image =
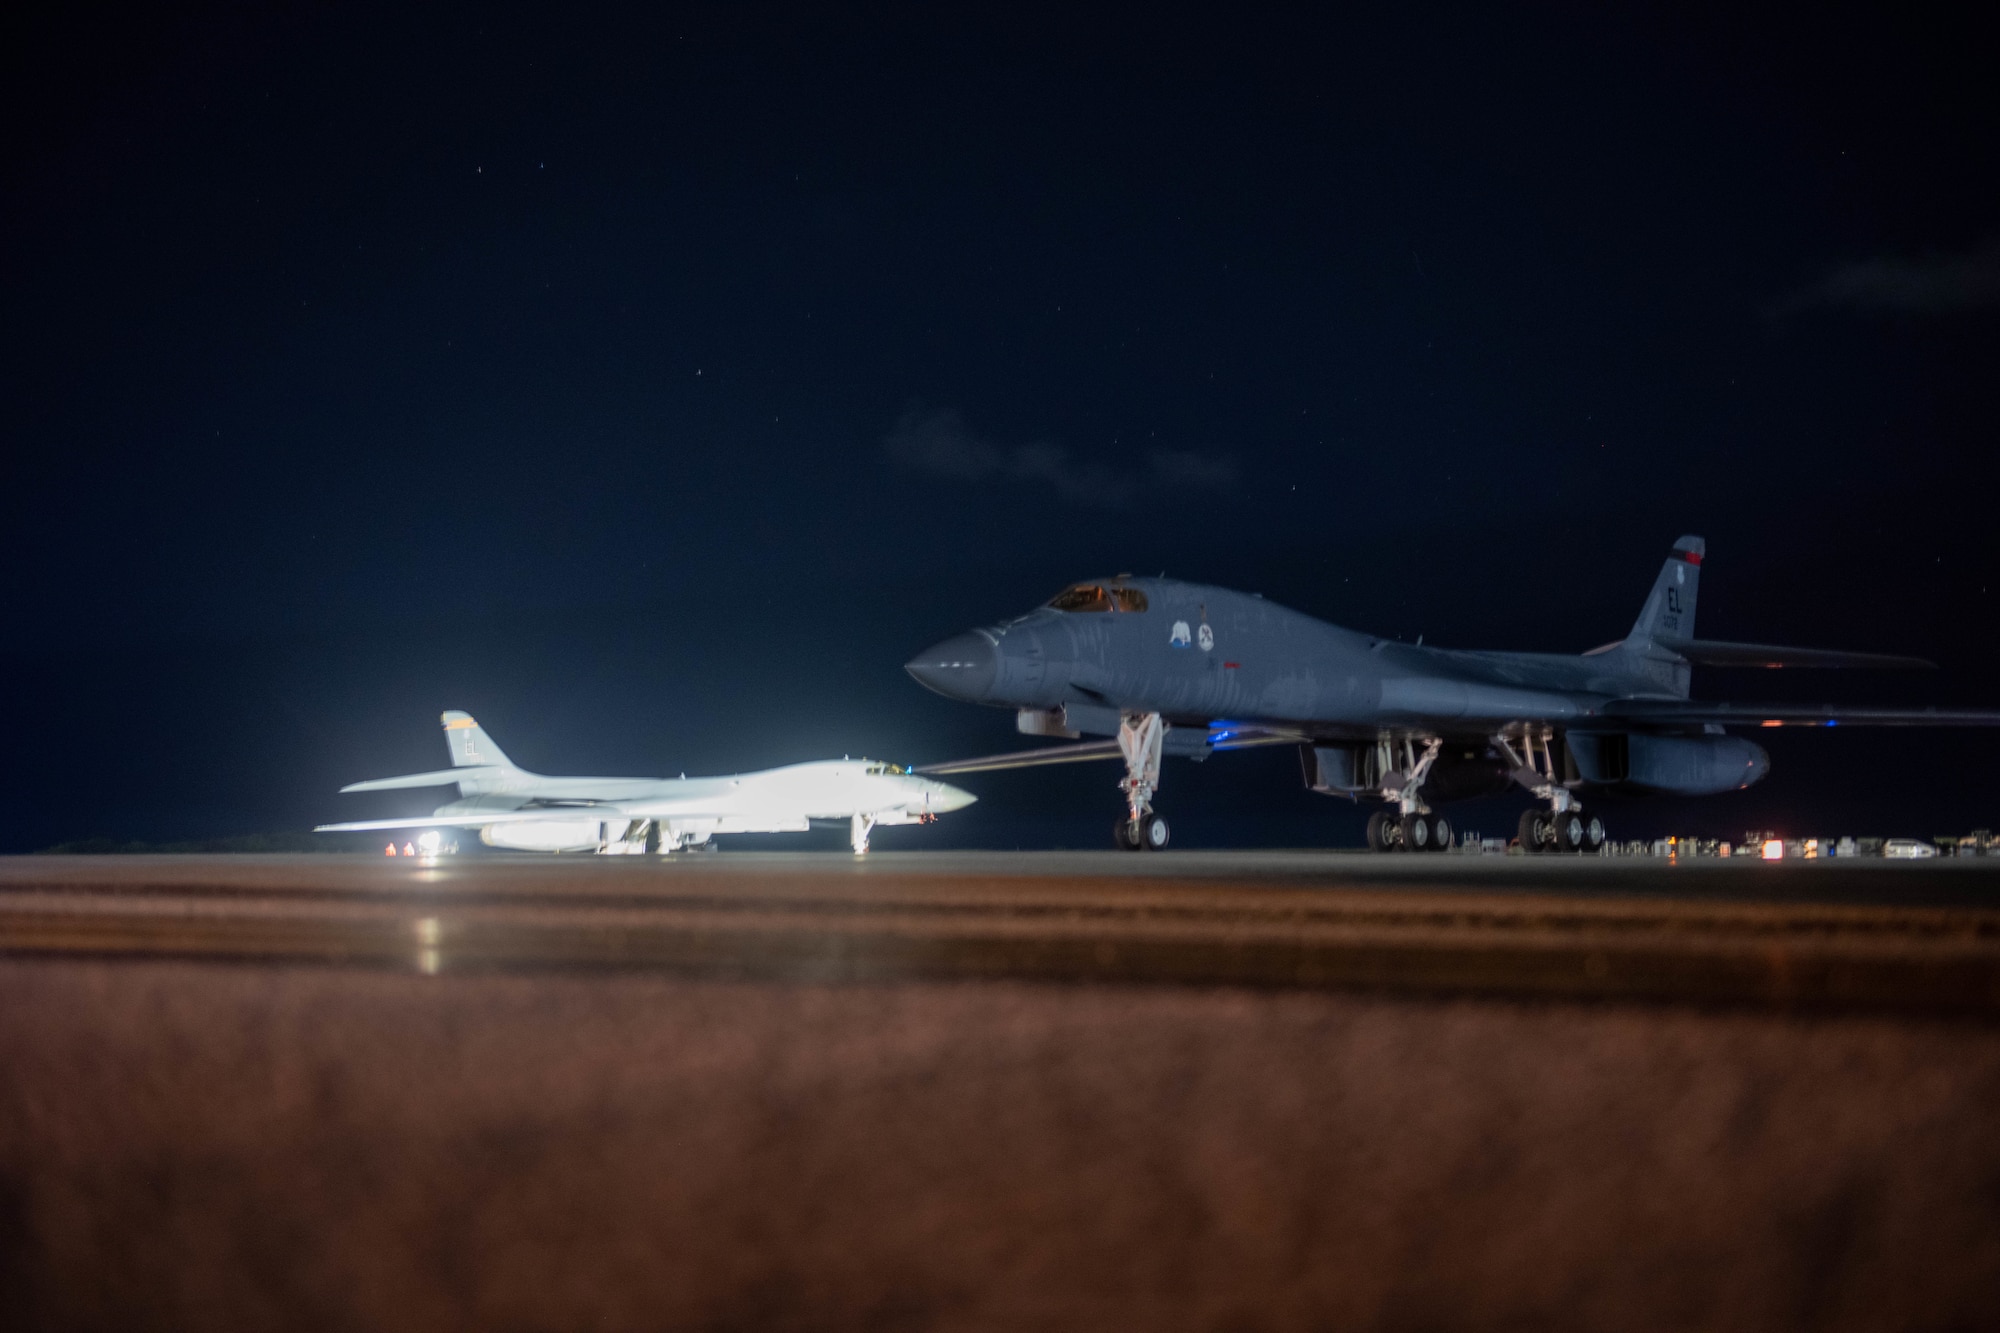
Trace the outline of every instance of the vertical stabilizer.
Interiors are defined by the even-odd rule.
[[[1621,649],[1630,669],[1679,699],[1688,697],[1691,671],[1678,654],[1659,648],[1654,641],[1656,636],[1685,639],[1693,638],[1700,573],[1705,553],[1705,540],[1688,534],[1677,539]]]
[[[443,713],[441,719],[453,767],[490,766],[513,770],[515,766],[468,713],[452,710]]]
[[[1699,536],[1681,536],[1674,545],[1628,637],[1628,641],[1649,642],[1656,635],[1693,639],[1700,571],[1705,553],[1705,541]]]

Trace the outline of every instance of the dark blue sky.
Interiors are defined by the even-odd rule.
[[[925,695],[899,663],[948,632],[1020,611],[1076,576],[1133,568],[1247,587],[1340,623],[1437,643],[1578,650],[1622,634],[1667,545],[1683,531],[1709,538],[1704,633],[1935,655],[1947,669],[1920,682],[1707,673],[1701,693],[2000,703],[1993,650],[2000,204],[1992,149],[2000,115],[1974,33],[1888,7],[1823,8],[1809,21],[1653,7],[1397,7],[1306,22],[1244,9],[841,14],[735,5],[614,13],[203,10],[142,20],[84,6],[27,23],[7,42],[0,573],[9,722],[0,850],[90,833],[166,837],[292,827],[356,810],[340,782],[438,762],[437,712],[467,707],[525,764],[557,771],[697,772],[857,751],[917,762],[1012,744],[1011,719]],[[1771,779],[1744,797],[1623,814],[1620,831],[1814,822],[1916,834],[2000,822],[2000,741],[1978,737],[1782,737]],[[1187,841],[1353,841],[1359,815],[1303,794],[1289,753],[1173,768],[1162,803]],[[991,777],[957,839],[1096,844],[1117,804],[1110,770]]]

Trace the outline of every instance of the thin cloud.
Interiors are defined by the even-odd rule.
[[[1080,459],[1061,446],[1041,441],[1004,447],[974,435],[954,409],[910,409],[883,442],[890,457],[919,472],[970,482],[1032,483],[1044,487],[1066,504],[1119,508],[1133,502],[1148,488],[1178,489],[1217,488],[1233,484],[1237,472],[1233,460],[1187,452],[1162,452],[1149,455],[1141,468],[1117,468],[1099,461]]]
[[[1861,311],[1918,314],[1942,314],[2000,305],[2000,239],[1964,254],[1881,258],[1844,264],[1779,304],[1773,313],[1781,315],[1819,309],[1845,309]]]

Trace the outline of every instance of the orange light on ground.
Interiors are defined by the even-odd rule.
[[[1784,855],[1784,845],[1781,839],[1769,839],[1764,842],[1761,854],[1762,859],[1769,861],[1782,860]]]
[[[1765,728],[1781,727],[1784,724],[1779,720],[1765,720],[1760,725]]]
[[[402,854],[405,856],[414,856],[417,854],[413,844],[406,843]]]
[[[385,854],[392,857],[397,855],[397,850],[393,842],[386,846],[385,850]]]

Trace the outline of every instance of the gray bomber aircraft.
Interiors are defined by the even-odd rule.
[[[1018,729],[1029,735],[1111,739],[929,766],[916,771],[936,775],[1100,759],[1123,759],[1127,817],[1115,827],[1118,845],[1134,850],[1166,847],[1169,829],[1153,808],[1163,754],[1204,759],[1213,751],[1277,744],[1299,745],[1308,786],[1319,793],[1387,802],[1368,822],[1368,845],[1378,851],[1443,849],[1452,829],[1435,807],[1523,786],[1544,804],[1520,817],[1520,842],[1525,851],[1584,851],[1604,844],[1605,826],[1583,803],[1594,793],[1615,790],[1699,796],[1747,788],[1769,771],[1766,751],[1727,728],[1805,725],[1996,726],[2000,711],[1709,703],[1689,699],[1691,666],[1923,668],[1932,664],[1914,658],[1702,640],[1692,637],[1705,542],[1686,535],[1676,542],[1627,637],[1579,655],[1465,651],[1405,644],[1338,627],[1241,592],[1165,579],[1119,577],[1074,584],[1026,616],[940,642],[905,665],[916,681],[951,698],[1018,710]]]

